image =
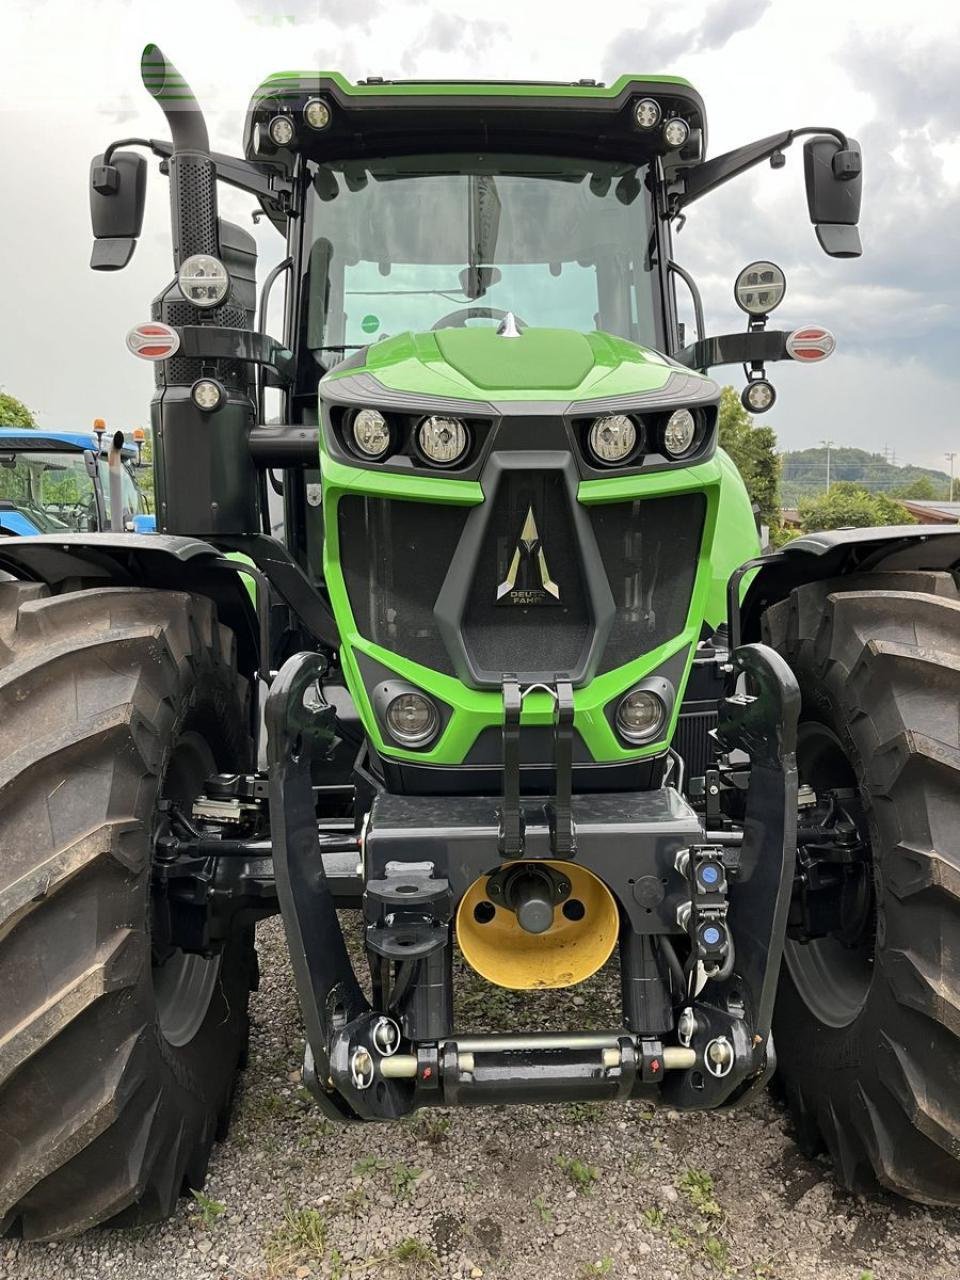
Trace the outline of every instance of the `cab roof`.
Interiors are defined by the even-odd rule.
[[[59,432],[40,429],[0,428],[0,453],[5,449],[26,452],[82,452],[93,448],[93,432]],[[134,458],[137,452],[136,447],[125,443],[122,450],[122,455],[127,458]],[[112,433],[106,433],[100,453],[105,456],[109,451]]]
[[[681,115],[691,128],[689,144],[671,157],[676,163],[698,163],[706,151],[706,120],[702,98],[686,79],[672,76],[620,76],[611,86],[592,81],[548,82],[408,80],[394,81],[373,77],[353,83],[337,72],[287,71],[268,76],[254,93],[247,114],[243,147],[248,157],[292,170],[298,153],[317,161],[403,153],[424,154],[476,149],[571,155],[643,162],[663,149],[659,129],[640,130],[633,109],[641,98],[654,98],[660,105],[663,119]],[[296,130],[289,147],[273,147],[265,129],[276,114],[288,114]],[[330,123],[321,130],[308,128],[302,110],[311,98],[321,98],[330,109]]]

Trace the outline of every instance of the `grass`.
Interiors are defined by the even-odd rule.
[[[566,1157],[556,1156],[556,1164],[566,1176],[580,1194],[590,1194],[594,1184],[599,1180],[600,1172],[597,1167],[586,1163],[575,1157]]]
[[[555,1215],[551,1208],[547,1205],[542,1195],[537,1195],[532,1202],[541,1222],[545,1225],[549,1225],[553,1223]]]
[[[651,1228],[658,1229],[663,1225],[665,1217],[665,1211],[657,1207],[652,1207],[644,1210],[643,1215],[644,1219]]]
[[[603,1118],[607,1104],[596,1101],[579,1101],[564,1104],[563,1110],[566,1119],[572,1124],[594,1124]]]
[[[191,1189],[191,1194],[197,1206],[198,1213],[194,1216],[209,1230],[226,1210],[225,1204],[206,1195],[202,1191]]]
[[[414,1237],[409,1237],[402,1240],[389,1251],[387,1259],[418,1273],[426,1271],[435,1272],[439,1270],[439,1261],[433,1249]]]
[[[580,1276],[584,1278],[609,1274],[614,1266],[612,1257],[608,1255],[600,1260],[586,1263],[581,1267]]]
[[[713,1236],[707,1236],[703,1241],[702,1246],[704,1254],[718,1270],[726,1271],[730,1262],[728,1245],[725,1241]]]
[[[722,1218],[723,1211],[714,1194],[714,1184],[712,1176],[704,1171],[692,1168],[687,1170],[677,1182],[677,1187],[687,1198],[690,1204],[705,1218],[714,1219]]]
[[[323,1262],[326,1249],[327,1227],[326,1220],[318,1210],[310,1207],[295,1209],[288,1205],[284,1210],[283,1221],[267,1239],[264,1252],[274,1277],[283,1275],[299,1264]]]
[[[452,1122],[449,1116],[431,1111],[425,1110],[418,1113],[414,1120],[414,1129],[417,1137],[425,1139],[431,1146],[440,1146],[448,1136],[451,1128]]]
[[[411,1198],[416,1183],[423,1171],[418,1166],[408,1166],[402,1162],[397,1162],[392,1169],[392,1189],[397,1200],[407,1201]]]

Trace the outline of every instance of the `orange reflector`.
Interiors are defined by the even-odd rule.
[[[135,427],[132,432],[132,438],[134,441],[141,442],[145,440],[145,430],[141,427]]]

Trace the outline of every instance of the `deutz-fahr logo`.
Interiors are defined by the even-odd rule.
[[[528,511],[505,578],[497,587],[497,603],[526,606],[560,603],[560,589],[550,576],[532,506]]]

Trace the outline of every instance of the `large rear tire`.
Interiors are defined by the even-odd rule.
[[[863,925],[856,937],[787,943],[774,1020],[779,1072],[802,1148],[810,1155],[828,1147],[844,1185],[859,1192],[881,1186],[906,1197],[928,1203],[960,1205],[960,662],[960,602],[955,582],[947,573],[874,573],[801,587],[765,615],[765,638],[788,660],[798,679],[803,699],[798,748],[799,780],[820,789],[847,784],[858,791],[870,856],[860,904]]]
[[[237,674],[234,638],[206,599],[170,591],[106,588],[50,596],[41,585],[0,582],[0,1014],[0,1229],[34,1239],[64,1236],[99,1223],[133,1225],[169,1216],[183,1189],[202,1186],[211,1146],[229,1111],[236,1071],[246,1047],[248,994],[256,969],[251,930],[242,931],[212,961],[175,951],[164,960],[151,949],[151,844],[159,796],[189,801],[212,771],[248,769],[251,760],[246,683]]]

